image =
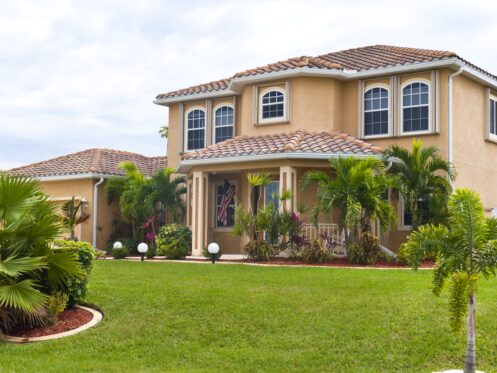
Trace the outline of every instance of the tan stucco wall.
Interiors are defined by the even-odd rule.
[[[480,193],[484,206],[488,209],[497,207],[497,143],[484,140],[489,121],[487,116],[488,102],[487,88],[463,76],[459,76],[454,79],[454,129],[453,133],[454,145],[454,163],[457,173],[455,186],[474,189]]]
[[[93,220],[94,216],[93,195],[94,184],[99,181],[95,179],[79,179],[77,180],[45,181],[41,182],[43,191],[52,198],[57,200],[62,198],[69,199],[73,196],[84,198],[87,202],[84,211],[90,215],[88,220],[77,227],[76,232],[81,229],[81,241],[93,242]],[[99,186],[99,196],[97,222],[97,226],[101,228],[97,232],[97,248],[102,249],[106,247],[109,237],[112,232],[112,221],[119,212],[117,203],[113,203],[110,207],[107,203],[105,192],[105,183]]]

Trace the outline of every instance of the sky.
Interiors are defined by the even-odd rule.
[[[152,104],[156,94],[228,77],[239,71],[296,56],[321,54],[366,45],[383,44],[454,51],[464,58],[497,75],[497,1],[419,1],[409,2],[396,0],[358,1],[354,0],[340,1],[311,0],[299,1],[146,1],[106,1],[100,0],[62,1],[17,1],[0,0],[0,169],[6,169],[94,147],[132,151],[151,156],[166,154],[166,142],[157,134],[160,127],[168,122],[167,108]]]

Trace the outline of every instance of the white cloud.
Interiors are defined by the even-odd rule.
[[[0,168],[6,168],[92,147],[106,147],[140,152],[151,155],[164,153],[165,145],[156,132],[167,120],[167,109],[151,104],[155,94],[229,76],[241,70],[294,56],[318,54],[346,48],[378,43],[451,50],[497,74],[497,63],[493,46],[497,44],[497,2],[416,1],[410,4],[391,0],[369,1],[192,1],[82,1],[33,1],[3,2],[0,6]]]

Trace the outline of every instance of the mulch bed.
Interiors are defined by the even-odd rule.
[[[54,324],[49,326],[30,329],[27,330],[23,329],[16,329],[9,332],[10,337],[11,336],[27,338],[47,336],[73,330],[87,323],[93,319],[93,314],[86,310],[79,308],[75,308],[64,311],[59,314],[58,321]]]

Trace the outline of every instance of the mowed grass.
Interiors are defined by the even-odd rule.
[[[429,372],[437,369],[463,367],[465,340],[463,332],[455,336],[449,332],[446,297],[436,298],[430,293],[431,271],[317,268],[261,267],[238,265],[219,265],[109,261],[97,261],[92,279],[90,300],[105,311],[105,319],[96,328],[66,339],[24,345],[0,344],[0,371],[73,372],[97,371],[112,372],[184,371],[275,372]],[[488,372],[497,372],[497,280],[482,280],[478,295],[477,340],[479,368]]]

